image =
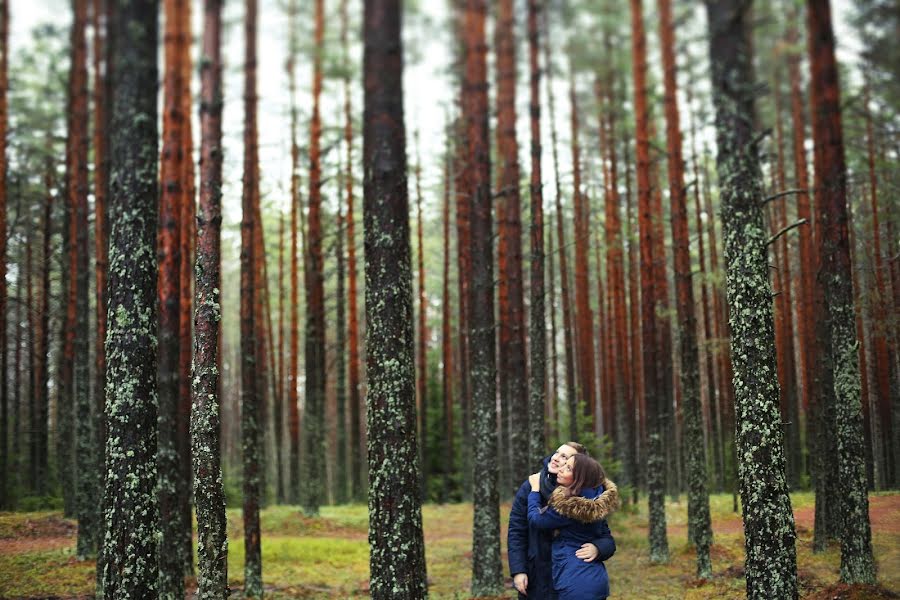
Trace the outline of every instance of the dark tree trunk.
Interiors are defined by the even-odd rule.
[[[288,388],[287,400],[288,406],[289,460],[289,485],[287,497],[289,503],[298,505],[300,498],[300,427],[298,402],[299,322],[298,214],[300,210],[299,181],[299,147],[297,139],[298,113],[296,98],[296,85],[295,62],[297,51],[296,35],[297,25],[297,0],[291,0],[288,6],[289,49],[286,67],[289,84],[291,123],[291,201],[291,256],[290,272],[291,284],[289,361],[287,382]]]
[[[245,40],[244,149],[242,203],[240,274],[241,413],[241,420],[243,471],[243,516],[245,557],[244,574],[244,592],[247,597],[262,597],[260,525],[259,511],[262,492],[262,416],[260,408],[262,391],[259,387],[259,338],[262,325],[257,319],[258,313],[254,306],[258,297],[255,274],[257,245],[255,241],[258,189],[256,66],[257,0],[246,0]]]
[[[834,428],[838,452],[839,510],[841,525],[841,580],[846,583],[875,583],[875,567],[872,551],[866,483],[862,416],[859,385],[859,370],[855,330],[847,212],[847,180],[841,122],[840,95],[829,0],[808,0],[807,7],[811,72],[811,102],[813,118],[816,232],[819,260],[817,282],[825,301],[826,313],[819,315],[828,334],[824,350],[833,373],[835,400],[834,414],[827,427]]]
[[[322,243],[320,143],[321,133],[321,124],[319,112],[319,98],[321,94],[324,26],[324,11],[323,0],[314,0],[315,20],[313,79],[313,102],[310,129],[310,164],[308,233],[306,267],[307,265],[305,367],[305,406],[303,424],[304,456],[301,483],[301,504],[308,515],[318,514],[323,485],[321,470],[321,457],[324,451],[324,428],[326,371],[325,364],[325,321]]]
[[[713,98],[716,114],[719,179],[722,183],[722,213],[726,262],[726,290],[731,311],[732,351],[734,368],[737,451],[745,534],[747,595],[750,600],[766,598],[797,598],[797,574],[794,524],[785,478],[785,462],[779,405],[779,391],[775,375],[774,336],[766,245],[768,237],[763,223],[762,186],[757,146],[753,138],[754,106],[754,87],[747,4],[728,0],[706,2],[709,26]]]
[[[700,363],[692,279],[686,191],[684,180],[684,165],[682,155],[682,139],[677,98],[674,29],[671,0],[658,0],[662,57],[664,71],[666,131],[671,210],[671,225],[673,244],[679,347],[681,359],[680,379],[684,422],[684,446],[687,450],[688,490],[688,528],[697,552],[697,578],[708,578],[713,574],[709,552],[712,536],[707,478],[707,467],[699,384]]]
[[[541,4],[536,0],[529,0],[527,20],[530,76],[529,83],[529,107],[531,140],[530,155],[531,159],[530,192],[531,212],[530,235],[530,365],[528,413],[528,448],[526,465],[538,465],[546,452],[545,429],[545,415],[547,379],[545,304],[544,243],[544,222],[541,163],[540,120],[540,74],[539,55],[540,45],[538,24],[540,16]]]
[[[7,196],[5,183],[0,188],[0,507],[10,508],[9,485],[8,475],[10,470],[8,431],[9,427],[8,400],[7,323]],[[7,146],[8,112],[9,20],[9,2],[3,2],[0,12],[0,182],[7,181],[7,161],[6,154]]]
[[[37,334],[35,344],[36,352],[34,401],[35,405],[35,420],[32,424],[33,438],[32,470],[33,488],[36,494],[45,495],[49,487],[48,450],[49,381],[50,315],[50,280],[53,192],[53,175],[55,167],[54,160],[48,156],[45,177],[46,198],[43,209],[42,227],[41,282],[39,289]],[[103,452],[99,457],[102,472]],[[102,422],[104,418],[102,412],[97,419]]]
[[[103,590],[105,599],[155,597],[158,593],[158,548],[159,520],[157,487],[157,366],[156,287],[157,277],[156,238],[158,210],[157,159],[157,78],[158,2],[152,0],[140,2],[126,1],[118,3],[115,36],[117,45],[114,57],[110,157],[110,221],[112,225],[110,244],[109,319],[106,346],[107,368],[106,374],[107,420],[104,569]]]
[[[660,563],[668,561],[669,554],[666,533],[666,519],[664,502],[665,488],[665,458],[663,450],[664,420],[666,412],[665,394],[660,364],[667,360],[659,346],[659,320],[656,315],[657,296],[654,263],[662,258],[654,255],[658,245],[654,240],[654,219],[661,219],[661,215],[653,214],[650,172],[650,138],[646,88],[647,56],[643,19],[642,0],[631,0],[632,47],[636,126],[638,214],[640,237],[640,255],[642,268],[640,270],[643,385],[649,444],[647,456],[647,480],[650,521],[650,561]]]
[[[427,309],[423,244],[422,198],[421,185],[421,163],[417,152],[416,165],[414,169],[416,190],[416,219],[418,302],[419,306],[416,331],[417,342],[416,359],[416,413],[417,431],[421,484],[424,496],[427,490],[428,466],[425,459],[425,448],[427,436],[427,341],[428,337],[427,326]],[[415,137],[418,151],[418,134],[416,130]]]
[[[367,0],[365,4],[364,50],[364,198],[367,343],[369,499],[370,591],[372,598],[426,598],[427,588],[416,431],[412,283],[402,80],[403,60],[401,33],[401,8],[399,0]]]
[[[450,264],[450,210],[451,180],[450,167],[452,159],[452,150],[448,145],[444,162],[444,189],[442,213],[443,233],[442,322],[441,328],[442,360],[441,386],[444,405],[444,444],[443,448],[444,484],[441,493],[441,501],[446,501],[452,485],[453,476],[457,471],[458,465],[454,452],[454,419],[452,378],[453,374],[453,347],[451,333]]]
[[[204,600],[220,599],[227,596],[227,539],[224,489],[222,479],[220,444],[220,325],[221,201],[222,163],[222,65],[221,58],[222,0],[206,0],[204,6],[203,60],[200,71],[201,89],[200,119],[201,131],[200,168],[200,203],[197,222],[198,233],[195,300],[195,338],[192,380],[191,444],[193,463],[193,489],[197,514],[198,542],[198,598]]]
[[[465,56],[463,110],[468,151],[465,176],[470,194],[467,202],[471,209],[469,216],[469,232],[470,286],[468,290],[467,317],[472,389],[472,452],[474,517],[473,526],[472,595],[498,595],[502,589],[502,572],[500,558],[497,457],[496,372],[492,244],[492,202],[490,188],[490,169],[485,24],[487,10],[485,0],[466,0],[464,32],[465,40]]]
[[[337,212],[337,226],[335,248],[337,270],[336,295],[336,342],[335,346],[336,412],[336,462],[334,471],[335,479],[335,499],[337,503],[346,503],[350,498],[348,485],[350,472],[348,468],[346,414],[347,393],[346,388],[346,331],[345,284],[344,226],[343,207],[339,202]],[[343,177],[351,176],[349,171],[340,170],[338,188],[342,189]]]

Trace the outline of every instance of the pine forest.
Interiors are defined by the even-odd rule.
[[[856,600],[900,597],[900,5],[889,0],[0,0],[0,598],[139,599],[311,598],[588,600],[633,599]]]

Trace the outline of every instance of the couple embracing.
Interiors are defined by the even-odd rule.
[[[615,554],[615,543],[605,518],[620,505],[617,487],[606,476],[598,462],[587,455],[584,446],[576,442],[566,442],[559,447],[554,454],[544,460],[540,472],[533,474],[519,488],[510,512],[508,532],[508,556],[510,571],[520,599],[537,600],[603,600],[609,595],[608,576],[603,562]]]

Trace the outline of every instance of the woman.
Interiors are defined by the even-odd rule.
[[[559,600],[602,600],[610,594],[607,572],[602,562],[586,562],[575,556],[575,552],[585,543],[601,538],[613,547],[601,549],[601,553],[611,555],[615,550],[615,543],[604,519],[620,505],[616,486],[606,478],[602,468],[595,460],[583,454],[574,454],[557,473],[558,486],[553,492],[545,510],[541,509],[540,481],[538,473],[530,477],[531,489],[528,500],[528,514],[529,524],[540,529],[559,529],[552,543],[552,578]]]

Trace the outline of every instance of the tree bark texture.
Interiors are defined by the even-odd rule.
[[[304,456],[301,481],[301,504],[308,515],[318,514],[322,488],[321,461],[324,451],[324,435],[325,387],[326,383],[324,281],[322,245],[320,141],[321,135],[321,123],[319,111],[319,99],[321,94],[324,26],[324,11],[323,0],[314,0],[315,19],[313,77],[313,100],[310,130],[310,153],[307,266],[305,366],[305,406],[303,424]]]
[[[7,266],[7,194],[6,185],[0,185],[0,506],[7,509],[10,505],[8,473],[11,462],[9,454],[8,374],[7,349],[7,286],[6,282]],[[10,16],[8,0],[0,6],[0,181],[6,182],[8,168],[6,152],[7,148],[8,113],[9,22]]]
[[[402,76],[401,5],[400,0],[367,0],[365,4],[364,99],[364,194],[366,305],[367,338],[366,343],[368,394],[367,422],[368,426],[369,497],[370,591],[372,598],[426,598],[427,590],[416,427],[412,284]]]
[[[200,203],[197,222],[197,249],[194,328],[195,336],[192,375],[191,446],[193,462],[193,490],[197,513],[198,549],[197,597],[201,600],[221,599],[227,596],[227,542],[225,500],[221,466],[220,423],[220,325],[221,315],[220,298],[222,163],[222,114],[223,108],[221,42],[222,20],[222,0],[204,0],[203,61],[200,68],[201,90],[200,118],[201,132],[200,165]]]
[[[687,452],[689,526],[697,552],[697,578],[708,578],[713,574],[709,552],[712,536],[707,479],[707,466],[699,383],[700,367],[692,276],[687,205],[687,192],[684,182],[684,167],[677,92],[674,29],[671,0],[657,0],[660,17],[660,31],[665,93],[664,100],[671,213],[671,225],[673,244],[679,347],[681,359],[680,378],[684,426],[684,446]]]
[[[528,451],[526,455],[526,466],[539,464],[546,452],[545,428],[545,409],[547,402],[547,365],[546,350],[544,240],[544,222],[541,162],[540,66],[539,61],[540,42],[538,25],[541,8],[540,0],[528,0],[527,25],[530,75],[529,82],[529,106],[531,142],[530,149],[530,203],[531,207],[530,238],[530,323],[529,327],[530,349],[530,362],[528,398]]]
[[[111,227],[108,329],[106,343],[106,418],[107,422],[104,565],[103,592],[106,599],[155,597],[158,593],[158,550],[159,520],[157,487],[157,347],[156,286],[157,276],[156,239],[158,212],[157,48],[158,36],[158,3],[154,0],[128,0],[118,3],[115,36],[117,43],[113,66],[110,166],[111,190],[109,207]]]
[[[182,477],[181,458],[178,451],[180,364],[180,313],[182,293],[188,294],[189,290],[182,291],[180,278],[181,264],[190,259],[182,253],[184,205],[188,200],[186,187],[184,163],[192,159],[185,154],[184,131],[191,114],[184,110],[183,96],[189,93],[189,83],[181,63],[187,57],[190,38],[188,1],[182,0],[166,0],[164,4],[165,21],[164,42],[165,63],[162,153],[160,166],[161,192],[159,209],[158,252],[159,266],[158,281],[159,327],[158,390],[159,404],[158,447],[159,505],[162,536],[160,543],[160,595],[165,598],[181,598],[184,594],[183,574],[185,561],[180,545],[184,529],[191,527],[183,519],[180,502],[188,493],[188,481]]]
[[[472,452],[474,517],[473,526],[472,595],[498,595],[502,589],[502,572],[500,558],[497,457],[496,372],[492,243],[493,237],[489,139],[485,25],[487,8],[485,0],[466,0],[464,29],[465,55],[463,106],[468,152],[465,175],[469,192],[469,240],[470,280],[467,315],[472,391]]]
[[[650,174],[650,140],[646,82],[647,62],[642,0],[631,0],[632,48],[636,128],[638,213],[640,248],[641,331],[644,398],[648,430],[647,479],[650,525],[649,536],[651,562],[668,562],[668,543],[666,535],[664,496],[665,492],[665,459],[663,449],[665,402],[665,392],[659,365],[665,359],[659,346],[658,319],[656,313],[657,296],[654,263],[661,258],[654,255],[657,245],[654,239],[653,219],[662,217],[653,213]]]
[[[730,307],[733,357],[738,465],[746,542],[746,584],[748,599],[777,598],[797,598],[797,574],[794,521],[785,479],[785,463],[775,359],[773,352],[774,332],[766,246],[768,238],[763,222],[761,176],[757,145],[753,139],[754,107],[754,81],[748,23],[749,5],[731,0],[710,0],[706,3],[710,37],[710,54],[718,152],[717,169],[722,188],[722,214],[726,266],[726,290]]]
[[[872,552],[865,470],[862,413],[860,399],[858,353],[855,329],[847,211],[847,179],[841,123],[840,94],[829,0],[808,0],[807,7],[811,72],[811,101],[813,120],[816,225],[819,266],[816,284],[821,287],[827,311],[820,319],[824,319],[828,337],[835,398],[834,420],[827,425],[834,428],[837,443],[839,480],[842,486],[840,495],[841,541],[841,580],[846,583],[875,583],[875,566]]]
[[[262,492],[262,416],[260,406],[263,393],[257,372],[260,367],[259,338],[262,324],[257,318],[259,313],[254,306],[258,298],[255,275],[257,246],[255,239],[258,193],[258,173],[256,71],[257,0],[246,0],[245,39],[244,144],[241,237],[240,274],[241,423],[243,471],[243,514],[245,561],[244,572],[244,592],[247,597],[262,597],[262,574],[259,513]]]

